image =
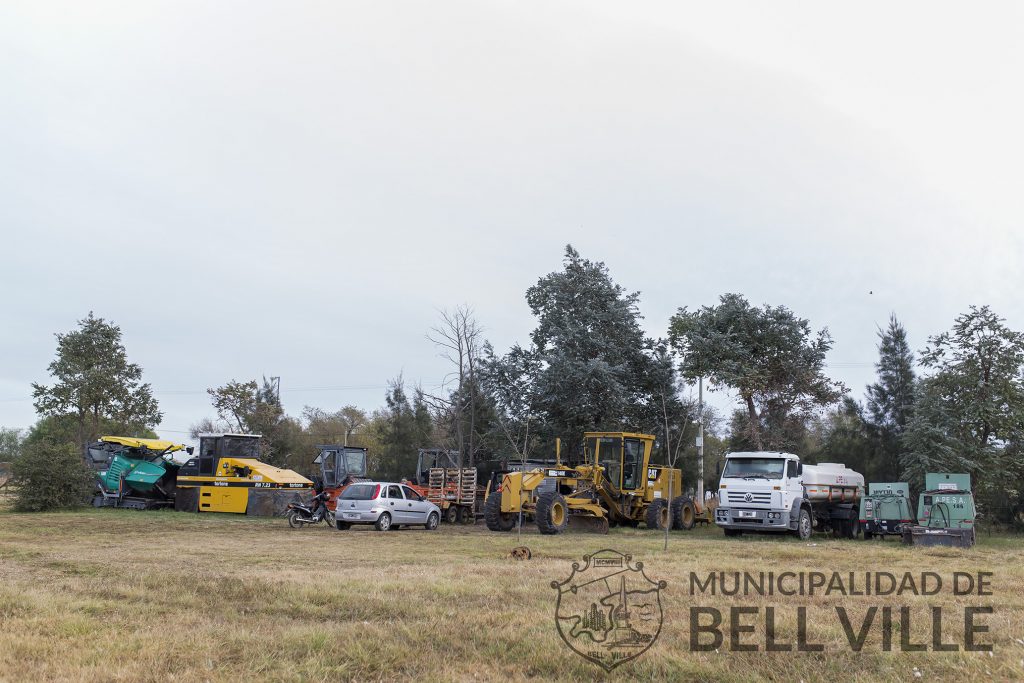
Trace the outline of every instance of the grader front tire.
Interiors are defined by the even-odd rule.
[[[484,507],[484,517],[487,528],[491,531],[504,532],[508,532],[512,530],[516,523],[516,516],[509,513],[502,513],[501,508],[501,496],[500,492],[494,492],[488,497]]]
[[[558,534],[564,531],[568,525],[569,509],[564,497],[556,492],[545,492],[538,497],[536,508],[536,520],[538,528],[541,534],[549,535]]]

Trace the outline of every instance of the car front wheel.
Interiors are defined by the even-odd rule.
[[[376,530],[381,531],[387,531],[392,527],[391,515],[386,512],[381,514],[375,524]]]
[[[439,515],[435,512],[431,512],[425,525],[426,530],[433,531],[437,529],[439,522]]]

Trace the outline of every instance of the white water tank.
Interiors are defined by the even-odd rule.
[[[850,502],[856,502],[863,494],[865,480],[863,476],[840,463],[822,463],[818,465],[803,465],[802,472],[802,481],[806,498],[813,501]]]

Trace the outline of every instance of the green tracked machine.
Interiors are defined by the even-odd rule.
[[[119,507],[142,510],[173,506],[175,502],[176,480],[180,466],[172,457],[173,453],[184,451],[191,456],[193,448],[167,441],[113,436],[104,436],[86,447],[86,461],[95,472],[97,488],[92,502],[95,507]]]
[[[902,533],[904,543],[913,545],[942,546],[969,548],[975,544],[975,524],[976,510],[968,474],[940,473],[926,473],[925,490],[919,497],[917,525],[904,525]]]

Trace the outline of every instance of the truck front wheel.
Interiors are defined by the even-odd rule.
[[[799,512],[797,529],[796,533],[800,540],[808,540],[811,538],[813,527],[810,513],[806,508],[802,508]]]

